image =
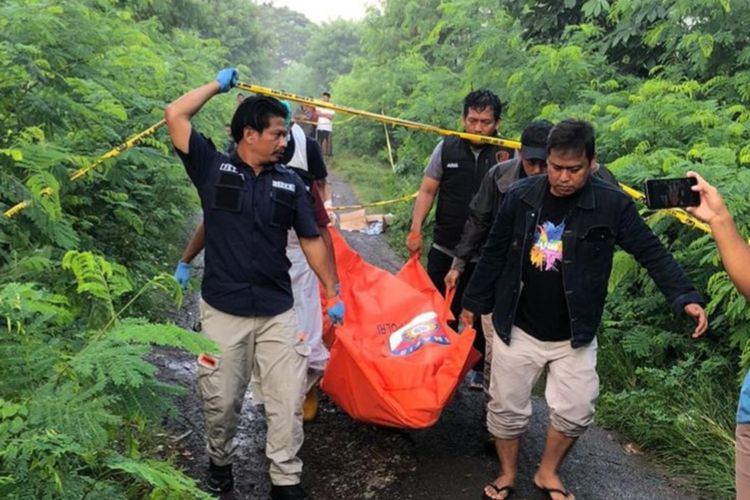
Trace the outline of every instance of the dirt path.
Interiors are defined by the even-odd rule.
[[[462,386],[437,425],[423,431],[399,431],[354,422],[324,397],[317,420],[305,426],[306,439],[301,455],[305,463],[303,484],[314,499],[480,499],[483,485],[496,476],[497,459],[486,450],[487,437],[482,424],[481,395]],[[642,456],[626,455],[613,434],[594,426],[581,439],[568,458],[561,472],[568,486],[579,499],[696,499],[700,497],[673,484]],[[185,387],[188,393],[177,401],[181,414],[168,423],[171,434],[182,438],[177,444],[181,463],[194,478],[203,478],[207,469],[203,438],[204,428],[199,399],[195,390],[195,363],[193,358],[178,352],[161,350],[154,353],[153,360],[160,368],[163,379]],[[261,408],[255,406],[248,393],[238,436],[240,443],[240,458],[235,467],[237,483],[234,494],[223,498],[250,499],[266,499],[269,490],[264,453],[265,427]],[[541,499],[545,497],[533,489],[531,479],[542,450],[547,418],[547,408],[542,400],[535,400],[531,428],[523,439],[515,499]],[[345,233],[348,243],[368,261],[390,271],[396,271],[402,263],[381,237],[355,233]],[[332,176],[336,205],[357,203],[349,186]],[[179,320],[184,326],[192,326],[197,315],[197,301],[194,295],[182,308]]]

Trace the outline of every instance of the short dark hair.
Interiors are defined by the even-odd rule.
[[[553,149],[576,152],[580,154],[585,152],[587,158],[590,162],[594,157],[595,153],[595,135],[593,127],[589,122],[580,120],[566,119],[553,127],[549,134],[547,141],[547,154]]]
[[[546,147],[549,134],[554,125],[551,122],[546,120],[537,120],[529,123],[524,129],[521,136],[521,141],[522,145],[534,147]]]
[[[262,96],[255,96],[244,99],[238,106],[233,116],[231,124],[231,131],[233,139],[238,143],[242,140],[245,128],[248,127],[261,133],[269,126],[271,117],[280,117],[286,120],[288,115],[287,109],[280,101],[272,97]]]
[[[464,99],[463,116],[466,117],[470,109],[474,109],[478,111],[482,111],[488,107],[492,107],[494,119],[497,121],[500,117],[502,110],[502,104],[498,96],[491,91],[486,89],[481,89],[470,92]]]
[[[321,93],[323,94],[322,95],[330,98],[331,97],[331,93],[327,91],[325,91]]]

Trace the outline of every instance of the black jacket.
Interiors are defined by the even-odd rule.
[[[569,311],[573,348],[585,345],[594,339],[603,312],[615,243],[632,255],[648,272],[670,304],[675,314],[681,314],[685,305],[691,303],[705,303],[680,267],[639,215],[634,202],[619,189],[592,176],[582,189],[576,206],[568,218],[568,224],[563,234],[563,257],[561,268],[564,289]],[[508,344],[522,287],[523,260],[530,252],[544,197],[549,185],[545,175],[520,180],[508,190],[463,298],[463,307],[475,313],[485,314],[493,312],[493,323],[500,338]]]
[[[469,206],[469,213],[459,242],[455,248],[455,256],[451,268],[464,272],[466,262],[478,258],[482,247],[486,239],[505,194],[512,184],[522,178],[523,169],[520,157],[499,163],[492,167],[487,173]],[[617,187],[618,183],[616,178],[604,165],[600,165],[593,175]]]

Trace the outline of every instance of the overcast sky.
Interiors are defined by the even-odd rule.
[[[314,22],[319,23],[333,20],[337,18],[342,18],[350,20],[358,20],[363,18],[365,14],[366,6],[376,4],[376,0],[271,0],[270,3],[279,6],[284,6],[302,13]]]

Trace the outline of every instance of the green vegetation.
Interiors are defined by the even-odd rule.
[[[184,239],[184,227],[197,209],[196,197],[162,130],[136,148],[102,164],[78,182],[70,183],[67,177],[125,139],[162,119],[164,104],[187,89],[207,81],[229,60],[245,54],[241,71],[247,79],[264,68],[252,56],[264,52],[251,4],[240,0],[220,3],[192,0],[165,2],[10,0],[0,4],[0,161],[0,210],[26,199],[34,203],[14,218],[0,217],[0,354],[0,498],[207,498],[192,481],[159,455],[157,433],[175,389],[156,380],[156,368],[144,359],[152,344],[169,345],[195,353],[213,349],[211,344],[173,324],[156,324],[164,305],[181,301],[181,293],[170,274]],[[234,98],[216,99],[202,113],[197,126],[223,144],[222,118],[232,113]],[[54,188],[52,196],[42,193],[47,186]]]
[[[740,224],[750,215],[749,191],[750,54],[746,24],[750,19],[750,5],[743,1],[685,0],[589,0],[503,1],[498,8],[477,0],[384,2],[381,12],[371,12],[362,27],[362,55],[354,61],[353,71],[333,82],[334,97],[344,104],[452,128],[459,126],[462,98],[471,88],[490,87],[507,103],[500,135],[515,138],[527,122],[540,116],[554,121],[571,116],[592,121],[597,129],[599,157],[626,183],[638,187],[645,178],[680,176],[688,170],[699,171],[722,190]],[[685,475],[714,499],[733,496],[733,424],[738,384],[750,361],[750,310],[723,273],[712,238],[661,214],[643,211],[649,222],[708,299],[713,331],[699,342],[689,340],[690,323],[676,321],[648,276],[626,255],[617,254],[600,339],[600,371],[603,383],[597,422],[616,429],[658,456],[671,469]],[[437,137],[405,130],[394,130],[397,172],[411,184],[383,190],[378,198],[387,199],[413,190]],[[367,157],[382,154],[385,144],[382,125],[355,120],[337,127],[337,146]],[[403,248],[402,234],[394,235],[396,248]],[[348,176],[356,183],[359,175]]]
[[[167,101],[211,78],[220,66],[238,65],[243,80],[314,96],[330,86],[335,102],[457,129],[463,96],[472,88],[491,87],[507,103],[500,135],[516,138],[526,122],[539,116],[554,120],[572,116],[590,120],[597,126],[599,155],[627,184],[698,170],[721,189],[740,224],[749,216],[750,129],[750,4],[741,0],[503,0],[493,5],[479,0],[386,0],[361,23],[337,21],[318,26],[290,10],[244,0],[135,0],[6,0],[0,7],[0,210],[26,199],[34,203],[15,218],[0,218],[0,344],[5,361],[0,367],[0,495],[4,498],[127,498],[200,497],[193,483],[166,461],[158,462],[154,436],[174,389],[159,383],[144,356],[153,342],[196,352],[212,348],[173,325],[156,323],[165,306],[181,297],[168,273],[176,260],[188,221],[198,208],[195,194],[162,131],[71,184],[67,177],[131,135],[157,122]],[[713,498],[732,497],[733,414],[739,378],[750,363],[750,312],[723,272],[711,238],[658,213],[643,213],[710,301],[713,333],[697,343],[687,338],[688,323],[676,323],[648,276],[626,255],[617,254],[601,336],[602,394],[598,419],[662,458],[667,466],[689,477]],[[436,136],[402,129],[390,129],[396,155],[395,174],[385,162],[383,125],[358,119],[336,125],[337,154],[334,167],[356,186],[363,201],[393,198],[415,191]],[[234,98],[215,98],[197,117],[197,127],[221,146]],[[401,251],[411,205],[388,206],[398,219],[388,236]]]

